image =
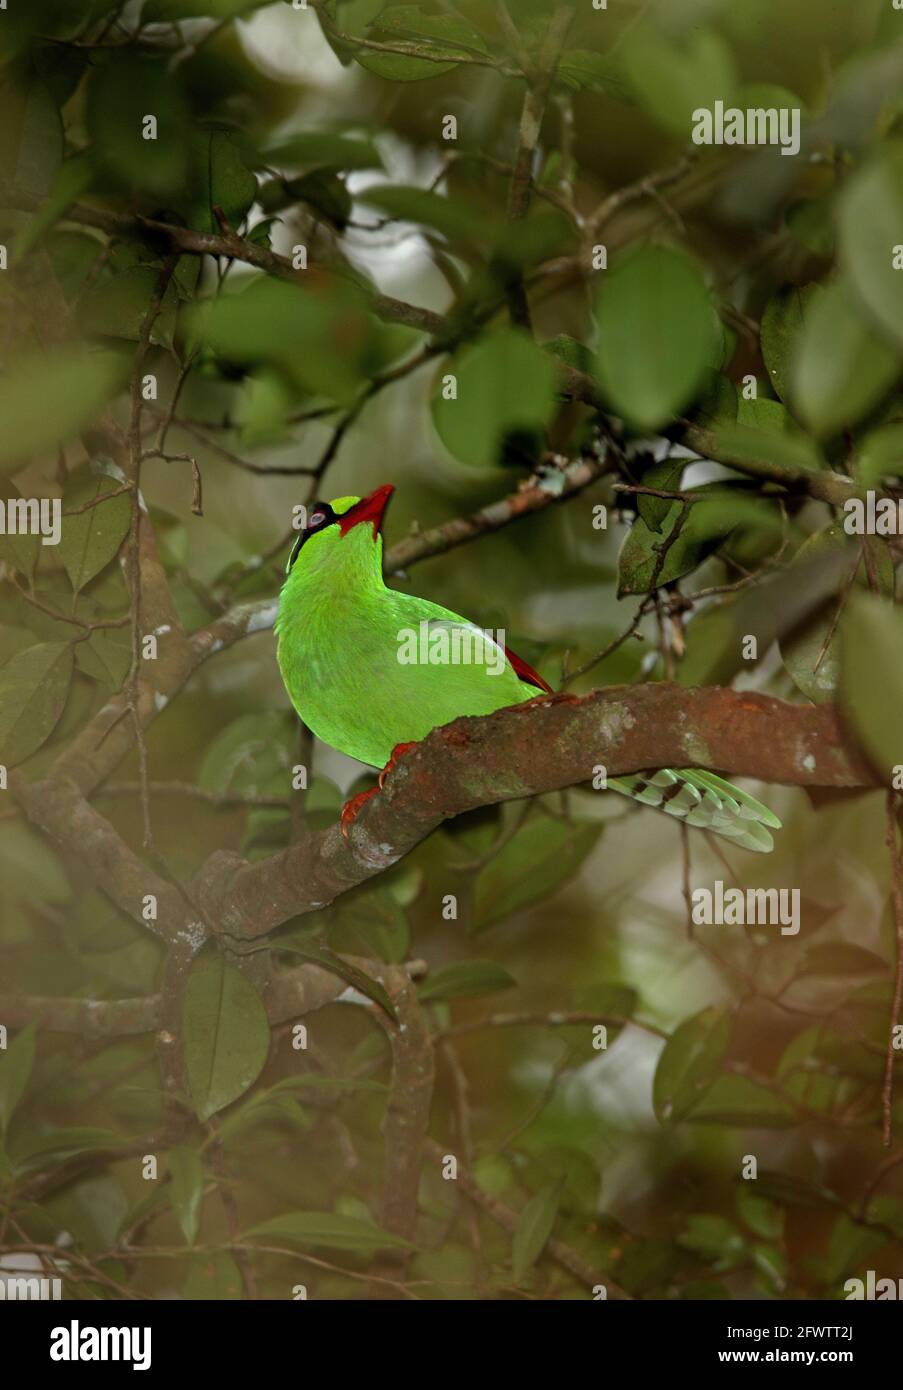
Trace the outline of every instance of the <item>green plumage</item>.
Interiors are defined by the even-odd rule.
[[[344,534],[336,520],[304,538],[281,592],[276,623],[277,657],[286,689],[299,716],[320,740],[372,767],[384,767],[397,744],[421,741],[431,730],[463,715],[482,715],[537,697],[541,691],[524,681],[496,647],[478,664],[403,664],[399,659],[402,633],[418,631],[422,623],[467,637],[480,631],[464,618],[429,601],[389,589],[382,578],[382,539],[368,521],[350,526]],[[661,772],[610,779],[609,788],[722,836],[747,849],[767,852],[773,845],[767,826],[780,827],[776,816],[753,798],[707,771]],[[335,518],[340,519],[360,501],[349,496],[330,503]]]

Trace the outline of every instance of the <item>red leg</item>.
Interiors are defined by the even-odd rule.
[[[358,794],[346,802],[341,813],[340,823],[342,836],[347,842],[350,827],[354,821],[364,803],[381,790],[389,773],[396,765],[399,758],[408,750],[416,746],[415,742],[396,744],[387,763],[379,775],[377,786],[367,791]]]
[[[347,842],[350,827],[364,803],[376,794],[379,788],[374,786],[372,789],[359,793],[345,803],[341,812],[340,825],[342,836]]]
[[[416,741],[398,743],[393,749],[390,758],[379,775],[378,782],[379,790],[383,787],[385,780],[389,773],[393,770],[401,756],[410,749],[416,746]]]

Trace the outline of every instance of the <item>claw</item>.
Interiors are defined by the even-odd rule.
[[[381,790],[389,773],[393,770],[401,756],[410,749],[416,746],[416,741],[398,743],[393,749],[389,759],[385,766],[380,773],[378,779],[378,788]]]
[[[350,828],[364,803],[379,792],[383,786],[386,778],[396,765],[398,760],[407,750],[416,746],[415,742],[405,742],[395,746],[386,765],[379,774],[377,785],[369,790],[359,793],[344,804],[340,819],[340,827],[343,838],[348,841]]]
[[[341,813],[340,824],[341,834],[347,843],[350,828],[364,803],[376,794],[379,788],[375,786],[371,789],[360,793],[349,799],[344,805]]]

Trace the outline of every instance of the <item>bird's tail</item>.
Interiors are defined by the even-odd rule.
[[[659,809],[691,826],[709,830],[748,850],[767,853],[774,846],[770,828],[781,829],[781,822],[767,807],[734,785],[707,771],[662,769],[656,772],[609,779],[607,786],[641,803]]]

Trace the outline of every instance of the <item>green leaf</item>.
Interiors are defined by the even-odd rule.
[[[780,635],[780,652],[786,668],[797,687],[815,704],[836,698],[840,669],[840,629],[837,622],[838,605],[843,601],[840,595],[832,594],[827,604],[821,605],[801,627],[798,623]],[[879,541],[863,536],[863,547],[858,554],[851,537],[847,535],[839,524],[833,524],[808,537],[797,553],[794,565],[803,576],[807,565],[817,563],[819,557],[835,552],[841,562],[837,577],[841,587],[855,566],[855,581],[860,589],[869,587],[869,570],[876,576],[880,593],[892,598],[895,587],[895,574],[893,561],[887,547]],[[845,551],[849,557],[845,576],[842,564]],[[866,563],[865,547],[868,551],[870,564]]]
[[[660,534],[650,531],[642,517],[636,519],[626,536],[619,557],[619,596],[649,592],[654,580],[658,588],[691,572],[739,526],[744,526],[748,533],[759,529],[767,535],[779,530],[780,520],[773,506],[753,497],[738,495],[729,489],[714,487],[709,492],[706,485],[699,492],[699,501],[693,503],[686,514],[675,539],[671,539],[685,505],[680,502],[669,503]],[[662,564],[660,547],[668,546]]]
[[[795,202],[788,207],[785,216],[786,225],[793,236],[807,250],[826,259],[833,258],[835,236],[832,202],[830,198],[809,198]]]
[[[0,78],[0,182],[41,199],[50,194],[63,157],[63,128],[59,110],[46,85],[33,77],[26,84],[10,64]]]
[[[241,1273],[234,1259],[227,1251],[206,1251],[195,1256],[191,1261],[183,1293],[185,1299],[212,1302],[244,1300],[244,1287]]]
[[[317,1089],[330,1090],[338,1094],[364,1091],[385,1095],[389,1089],[385,1084],[361,1079],[306,1075],[287,1078],[273,1086],[255,1091],[249,1098],[238,1105],[218,1124],[218,1134],[222,1142],[229,1142],[249,1126],[259,1126],[261,1120],[274,1116],[280,1119],[290,1119],[297,1122],[301,1116],[300,1128],[309,1128],[312,1122],[294,1099],[292,1093],[298,1090]],[[286,1110],[287,1101],[294,1106],[293,1110]]]
[[[187,1243],[191,1246],[195,1242],[199,1228],[204,1186],[203,1166],[198,1148],[191,1144],[182,1144],[171,1149],[168,1155],[168,1166],[170,1177],[170,1192],[172,1205]]]
[[[352,214],[352,199],[344,182],[334,171],[327,169],[316,169],[302,176],[285,182],[285,191],[291,201],[305,203],[339,230],[344,230]],[[265,205],[265,210],[269,210],[269,205]]]
[[[866,974],[883,974],[887,969],[887,962],[880,956],[871,951],[852,943],[840,941],[813,946],[806,951],[802,968],[806,974],[817,974],[845,978],[850,976]]]
[[[597,361],[600,383],[614,410],[640,431],[656,430],[675,418],[702,389],[708,371],[718,355],[721,334],[708,290],[695,261],[669,247],[648,245],[628,255],[603,276],[596,307],[599,330]]]
[[[317,291],[270,277],[254,277],[239,293],[221,294],[216,300],[195,307],[189,318],[201,340],[228,364],[250,369],[262,365],[276,366],[298,389],[342,402],[354,400],[363,373],[370,364],[378,339],[361,292],[348,281],[336,279]]]
[[[457,459],[478,467],[490,467],[497,463],[504,438],[508,431],[542,429],[550,418],[555,402],[555,369],[547,355],[524,334],[514,330],[504,330],[492,334],[464,351],[451,370],[457,380],[456,399],[445,399],[441,387],[433,402],[433,419],[442,442]]]
[[[682,44],[676,44],[672,37],[659,32],[651,24],[644,24],[626,35],[621,46],[622,61],[638,101],[663,128],[687,141],[692,133],[694,111],[700,108],[713,109],[716,99],[729,105],[736,82],[736,70],[731,52],[724,39],[712,29],[700,28],[687,34]]]
[[[632,89],[621,65],[607,55],[584,49],[570,49],[563,52],[559,61],[556,74],[557,80],[572,88],[605,92],[623,101],[631,101],[633,97]]]
[[[444,196],[432,190],[402,185],[378,185],[362,195],[368,205],[394,219],[433,229],[455,246],[478,246],[492,237],[493,225],[479,211],[468,203]]]
[[[804,1178],[774,1170],[760,1169],[756,1184],[758,1193],[786,1206],[813,1207],[836,1204],[837,1199],[831,1192],[819,1186],[809,1177]]]
[[[87,584],[115,557],[129,529],[132,511],[130,494],[119,492],[105,501],[100,500],[120,486],[106,475],[84,472],[74,476],[67,485],[63,501],[63,512],[83,507],[86,503],[96,501],[96,505],[63,518],[59,553],[74,590],[78,592]]]
[[[204,17],[223,19],[248,13],[272,3],[272,0],[146,0],[141,16],[143,24],[156,23],[169,23],[189,18]]]
[[[746,1242],[742,1232],[731,1220],[714,1213],[695,1213],[687,1216],[687,1225],[677,1242],[683,1247],[694,1252],[704,1259],[714,1263],[716,1270],[727,1270],[735,1267],[744,1260],[746,1252]]]
[[[761,432],[773,432],[782,434],[795,428],[794,423],[786,406],[779,401],[766,397],[758,397],[748,400],[741,396],[738,401],[736,419],[738,425]]]
[[[730,466],[731,461],[755,463],[766,461],[792,471],[817,471],[825,468],[825,460],[814,440],[800,431],[790,430],[779,432],[770,427],[766,429],[752,428],[739,423],[735,425],[720,425],[712,431],[713,441],[713,455]]]
[[[281,166],[289,165],[319,167],[323,166],[347,171],[365,169],[383,169],[383,161],[376,144],[371,137],[328,130],[307,130],[290,136],[265,151],[266,164]]]
[[[827,1256],[822,1265],[822,1273],[825,1283],[832,1284],[840,1280],[888,1242],[886,1234],[869,1228],[844,1211],[836,1217],[828,1245]]]
[[[353,49],[353,57],[365,69],[387,80],[399,82],[429,79],[451,71],[461,61],[468,61],[473,47],[485,52],[485,45],[474,29],[460,19],[452,16],[426,14],[415,5],[381,7],[367,36],[387,42],[394,39],[415,44],[435,56],[431,58],[380,52],[363,48]]]
[[[120,690],[131,666],[132,654],[132,636],[128,626],[119,628],[94,630],[87,640],[78,643],[75,649],[76,663],[79,669],[113,691]]]
[[[680,491],[680,483],[686,463],[686,459],[666,457],[654,463],[643,471],[641,478],[642,486],[662,491]],[[669,500],[638,493],[636,501],[639,515],[649,530],[661,535],[664,521],[672,511],[673,503]]]
[[[235,1117],[230,1116],[221,1127],[221,1135],[224,1142],[230,1142],[250,1125],[256,1133],[267,1123],[287,1125],[299,1133],[305,1133],[314,1127],[315,1121],[311,1114],[290,1095],[277,1093],[277,1088],[272,1088],[272,1092],[267,1094],[259,1105],[254,1097],[240,1108]]]
[[[17,261],[27,254],[59,220],[71,205],[91,185],[92,167],[86,156],[79,154],[65,160],[56,171],[52,189],[34,216],[20,228],[13,245],[12,258]],[[79,235],[78,240],[88,248],[93,248],[94,259],[98,253],[98,242],[93,238]]]
[[[15,1155],[16,1166],[20,1173],[59,1166],[72,1158],[91,1153],[108,1150],[115,1151],[122,1143],[121,1137],[112,1131],[96,1127],[66,1127],[53,1129],[48,1133],[33,1137]]]
[[[514,987],[518,983],[508,972],[494,962],[486,960],[472,960],[449,965],[431,974],[418,990],[421,1002],[483,995]]]
[[[245,792],[256,794],[274,794],[279,787],[288,795],[291,785],[291,769],[295,761],[294,720],[279,711],[259,711],[239,716],[218,733],[206,748],[198,776],[198,783],[201,788],[218,793]]]
[[[57,724],[67,700],[73,667],[72,649],[68,643],[49,642],[35,645],[13,656],[0,671],[0,761],[8,765],[16,765],[24,761],[44,743]]]
[[[265,1243],[276,1244],[286,1242],[304,1247],[325,1248],[354,1251],[364,1254],[372,1254],[382,1249],[391,1248],[414,1249],[410,1242],[382,1230],[373,1223],[357,1217],[330,1212],[310,1211],[296,1211],[265,1221],[246,1232],[242,1239],[257,1239]]]
[[[784,1226],[784,1212],[772,1201],[752,1190],[754,1184],[748,1181],[741,1181],[737,1191],[737,1208],[743,1222],[755,1235],[767,1240],[780,1239]]]
[[[890,780],[893,768],[903,765],[903,612],[887,600],[876,596],[859,594],[851,597],[842,623],[840,697],[847,717],[873,764]]]
[[[719,1074],[729,1046],[731,1030],[730,1016],[720,1010],[708,1007],[681,1023],[666,1043],[657,1064],[653,1085],[653,1105],[660,1123],[676,1123],[685,1118]]]
[[[890,339],[903,347],[903,269],[894,268],[901,263],[903,239],[903,143],[887,144],[877,156],[851,178],[842,192],[838,207],[839,249],[841,260],[865,306]]]
[[[855,475],[865,489],[876,487],[884,477],[899,477],[903,471],[903,424],[890,424],[873,429],[858,442],[856,448]]]
[[[480,871],[475,882],[473,912],[473,930],[480,931],[524,907],[535,905],[555,892],[571,879],[595,845],[601,832],[601,826],[594,824],[569,825],[544,819],[528,822]]]
[[[159,284],[159,271],[147,266],[135,266],[108,278],[99,280],[78,302],[78,319],[80,328],[87,337],[100,339],[113,338],[136,342],[140,339],[152,300]],[[175,330],[178,299],[172,280],[167,286],[157,315],[150,332],[150,342],[171,348]]]
[[[17,523],[14,529],[10,511],[10,502],[20,502],[24,494],[9,480],[5,486],[6,533],[0,536],[0,559],[30,579],[33,575],[42,546],[42,541],[33,521],[34,509],[29,503],[33,499],[27,499],[26,507],[19,512],[22,516],[27,508],[29,519],[27,526]],[[35,520],[40,520],[40,512]]]
[[[96,418],[109,400],[118,393],[127,378],[128,365],[117,354],[65,347],[49,354],[29,356],[12,367],[0,382],[0,473],[14,472],[31,458],[41,456],[65,443]]]
[[[26,1089],[33,1067],[36,1045],[36,1024],[30,1021],[0,1053],[0,1136],[6,1130],[17,1106]]]
[[[350,936],[355,945],[348,948],[364,955],[376,954],[379,958],[391,963],[402,963],[407,956],[410,943],[410,925],[404,908],[386,887],[376,887],[342,902],[339,908],[339,927],[344,942]],[[334,821],[338,806],[330,814],[330,819]],[[305,804],[306,814],[310,814],[310,801]]]
[[[269,1050],[270,1034],[266,1012],[257,991],[247,978],[217,954],[212,953],[199,959],[191,969],[185,989],[183,1012],[186,1068],[191,1095],[199,1120],[205,1121],[243,1094],[254,1082],[265,1064]]]
[[[476,29],[460,16],[446,14],[442,15],[431,15],[418,5],[390,5],[380,10],[373,22],[374,28],[387,33],[417,39],[424,37],[437,41],[448,49],[450,53],[457,51],[466,56],[470,52],[487,55],[490,51],[484,38]]]
[[[544,1187],[531,1198],[521,1212],[513,1238],[512,1251],[513,1277],[516,1284],[520,1284],[541,1255],[551,1235],[558,1212],[564,1181],[558,1180]]]
[[[901,363],[898,351],[879,334],[862,309],[851,287],[843,280],[836,280],[823,288],[808,305],[791,370],[791,392],[801,418],[817,435],[828,436],[853,425],[882,399],[900,373]]]
[[[14,912],[18,915],[23,904],[35,906],[59,906],[69,901],[71,894],[69,882],[58,858],[48,843],[26,824],[14,820],[4,826],[0,842],[0,915],[12,916]]]
[[[810,284],[802,287],[788,286],[771,297],[762,317],[760,333],[762,354],[774,389],[781,400],[787,401],[790,395],[793,366],[797,351],[797,343],[803,329],[805,312],[821,288],[815,284]]]
[[[565,334],[560,334],[555,337],[546,341],[542,344],[544,351],[552,354],[567,365],[577,370],[589,373],[592,367],[592,355],[586,345],[569,335]]]
[[[445,50],[446,56],[451,57],[452,61],[438,61],[400,54],[384,53],[359,49],[354,52],[355,59],[364,69],[385,80],[395,82],[417,81],[441,76],[453,70],[461,60],[460,56]],[[439,58],[443,51],[436,45],[429,45]]]
[[[692,1106],[685,1118],[694,1123],[709,1123],[722,1126],[780,1128],[796,1124],[796,1113],[789,1104],[767,1087],[744,1076],[718,1076]]]
[[[397,1022],[397,1014],[387,992],[380,983],[319,943],[312,943],[308,946],[285,940],[275,940],[272,948],[296,955],[343,979],[352,988],[379,1005],[393,1021]]]
[[[91,154],[102,176],[116,181],[123,189],[139,189],[155,197],[175,196],[183,188],[190,169],[190,143],[185,134],[192,129],[192,118],[182,87],[178,68],[170,70],[161,62],[128,50],[97,69],[87,92],[87,126],[92,139]],[[155,118],[156,130],[147,124],[146,117]]]

